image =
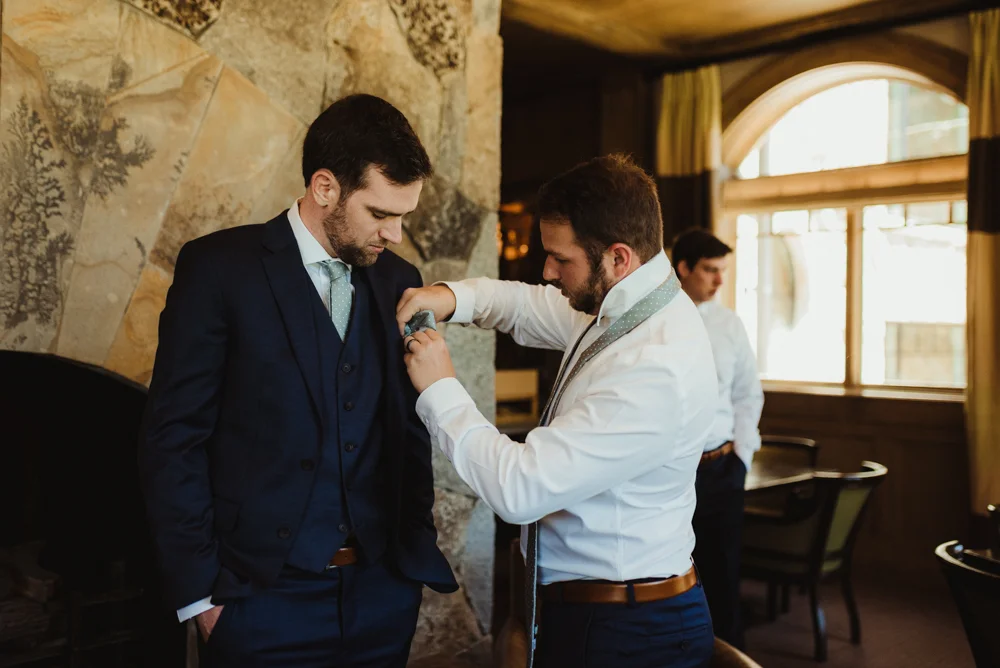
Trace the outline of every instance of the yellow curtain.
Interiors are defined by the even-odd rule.
[[[656,152],[657,181],[664,218],[664,238],[668,246],[677,233],[694,226],[713,230],[716,212],[718,181],[717,174],[721,151],[721,83],[718,65],[664,75],[661,83]]]
[[[968,95],[970,134],[969,158],[967,307],[968,379],[966,410],[970,455],[972,508],[974,512],[983,514],[988,503],[1000,503],[1000,347],[1000,8],[971,14],[972,46],[969,68]]]

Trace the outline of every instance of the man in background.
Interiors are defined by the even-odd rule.
[[[745,478],[754,454],[761,447],[758,426],[764,399],[753,351],[743,324],[735,313],[713,299],[721,286],[732,249],[706,230],[694,229],[680,235],[673,245],[672,258],[683,288],[697,306],[709,335],[719,383],[719,404],[713,426],[705,443],[697,475],[697,505],[693,521],[696,538],[694,558],[703,582],[717,636],[742,649],[744,645],[740,608],[739,586]]]

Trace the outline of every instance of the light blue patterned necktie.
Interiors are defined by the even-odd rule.
[[[349,275],[349,268],[345,263],[331,259],[321,263],[330,281],[328,296],[331,319],[339,334],[342,341],[346,341],[352,304],[353,295]]]
[[[667,279],[620,317],[585,350],[569,371],[569,366],[577,348],[596,321],[592,322],[577,341],[566,360],[566,364],[560,372],[541,416],[539,426],[543,427],[548,425],[567,385],[574,379],[588,362],[614,342],[630,332],[672,301],[680,290],[680,281],[672,270]],[[539,522],[528,525],[525,564],[525,615],[529,644],[527,668],[533,668],[538,628],[536,617],[537,609],[538,558],[539,554],[538,544]]]

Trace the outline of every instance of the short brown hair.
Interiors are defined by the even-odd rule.
[[[355,94],[340,99],[332,104],[316,118],[307,131],[303,148],[303,177],[307,188],[314,174],[321,169],[330,169],[340,186],[342,199],[366,186],[365,177],[369,167],[374,166],[391,182],[398,185],[406,185],[428,178],[432,172],[431,162],[423,146],[405,116],[390,103],[376,96],[365,94]]]
[[[627,156],[619,153],[595,158],[574,167],[543,185],[539,192],[538,211],[540,218],[556,221],[565,219],[571,225],[579,242],[593,263],[597,263],[602,253],[612,244],[623,243],[632,248],[644,264],[663,249],[663,228],[662,215],[654,180]]]
[[[681,233],[674,242],[672,249],[672,260],[675,267],[683,260],[689,271],[694,270],[701,259],[714,259],[724,257],[732,252],[732,248],[706,230],[699,228],[692,228]]]

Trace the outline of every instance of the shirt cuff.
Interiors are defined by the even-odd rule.
[[[210,596],[177,610],[177,614],[178,620],[182,623],[214,607]]]
[[[470,287],[461,282],[441,282],[434,285],[442,284],[446,286],[454,293],[456,300],[456,306],[455,311],[452,315],[446,322],[457,324],[469,324],[473,322],[475,305],[475,291]]]
[[[453,377],[448,377],[435,382],[421,393],[416,402],[416,410],[417,414],[427,427],[436,426],[443,414],[455,408],[468,404],[476,403],[457,379]]]

